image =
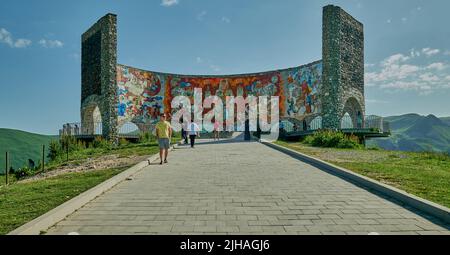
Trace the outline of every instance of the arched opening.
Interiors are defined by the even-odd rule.
[[[118,131],[118,135],[121,136],[137,136],[140,134],[140,130],[141,130],[137,125],[131,122],[126,122],[119,127]]]
[[[101,112],[98,106],[96,105],[92,105],[85,107],[85,108],[82,115],[81,132],[82,135],[102,135],[102,119]]]
[[[346,112],[342,118],[341,119],[341,129],[352,129],[354,128],[352,119],[349,113]]]
[[[356,98],[352,97],[346,101],[343,111],[343,113],[344,113],[341,119],[341,128],[345,129],[346,128],[364,128],[364,118],[362,108],[360,104]]]
[[[307,130],[318,130],[322,129],[322,116],[318,116],[316,117],[312,120],[311,121],[307,127]]]

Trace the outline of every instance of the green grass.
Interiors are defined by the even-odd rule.
[[[31,159],[35,162],[36,166],[41,159],[42,148],[42,144],[46,146],[45,156],[47,155],[49,142],[59,138],[56,136],[54,136],[35,134],[17,130],[7,129],[0,128],[0,173],[4,173],[5,167],[5,153],[7,150],[10,154],[10,165],[17,169],[24,166],[28,163],[28,159]]]
[[[10,186],[4,186],[0,187],[0,234],[5,234],[43,214],[83,192],[110,178],[124,170],[124,168],[120,169],[113,169],[103,170],[81,173],[74,173],[66,174],[51,178],[27,183],[17,183]]]
[[[444,154],[423,152],[423,153],[376,150],[351,150],[314,148],[298,143],[291,143],[278,141],[277,144],[290,148],[295,150],[318,158],[381,182],[395,187],[417,196],[445,206],[450,208],[450,157]]]
[[[100,170],[87,172],[63,174],[55,177],[27,182],[16,182],[14,175],[9,175],[9,186],[5,185],[5,175],[0,176],[0,234],[5,234],[52,209],[83,192],[112,177],[127,168]],[[118,155],[119,157],[155,155],[159,150],[157,143],[153,142],[140,143],[136,144],[131,143],[109,148],[90,148],[73,151],[69,153],[69,162],[66,161],[66,155],[61,155],[56,159],[50,162],[46,166],[46,171],[52,170],[65,165],[70,164],[74,165],[81,164],[89,158],[93,159],[108,155]],[[172,140],[172,144],[176,143],[182,138],[176,133]]]
[[[120,157],[137,156],[152,155],[158,152],[159,150],[158,144],[155,142],[147,142],[149,143],[129,144],[111,148],[90,148],[69,152],[69,161],[67,161],[67,157],[65,154],[61,155],[51,162],[46,165],[46,170],[52,170],[66,164],[80,164],[88,158],[93,159],[108,155],[112,155],[114,154]]]

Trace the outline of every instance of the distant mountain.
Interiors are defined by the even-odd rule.
[[[442,121],[450,126],[450,117],[444,117],[439,119],[443,120]]]
[[[450,118],[442,118],[440,119],[433,115],[423,116],[416,114],[406,114],[406,115],[386,117],[385,120],[390,122],[390,125],[392,134],[391,138],[373,139],[366,143],[370,146],[376,145],[382,148],[390,150],[413,151],[431,151],[446,152],[450,153]]]
[[[8,129],[4,129],[0,128],[0,173],[4,173],[5,169],[5,152],[8,151],[10,155],[10,163],[13,168],[17,169],[24,166],[28,164],[28,159],[32,159],[37,166],[41,158],[42,149],[42,145],[45,145],[45,156],[48,152],[48,145],[51,140],[57,139],[57,136],[52,136],[36,134],[26,132],[18,130]]]

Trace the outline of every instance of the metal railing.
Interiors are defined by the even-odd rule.
[[[59,136],[66,135],[71,135],[80,137],[87,136],[98,136],[103,134],[103,124],[100,122],[86,122],[84,123],[78,122],[74,123],[70,123],[64,124],[62,129],[59,130]],[[119,136],[126,137],[138,137],[142,133],[147,132],[151,132],[154,128],[155,124],[136,124],[128,122],[119,126],[117,131]]]
[[[389,122],[385,121],[383,117],[376,116],[372,115],[366,116],[362,119],[353,119],[348,115],[346,115],[341,118],[340,123],[340,130],[369,130],[373,132],[386,133],[390,133],[390,126]],[[299,132],[304,132],[320,130],[323,128],[322,122],[322,118],[323,117],[319,116],[308,122],[307,120],[302,121],[285,119],[280,121],[280,127],[283,131],[288,133]]]
[[[354,119],[349,116],[350,115],[346,115],[342,117],[341,122],[341,130],[351,129],[364,130],[369,130],[373,132],[385,133],[389,133],[390,131],[390,127],[389,122],[385,121],[383,117],[372,115],[365,116],[364,119],[357,119],[359,118]]]

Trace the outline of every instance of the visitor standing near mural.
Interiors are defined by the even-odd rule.
[[[217,141],[219,141],[219,136],[220,138],[219,131],[220,133],[219,128],[220,124],[219,121],[215,121],[214,126],[214,142],[217,138]]]
[[[182,128],[181,133],[182,137],[184,141],[184,144],[188,144],[187,126],[187,121],[184,121],[183,116],[180,121],[181,121]]]
[[[163,163],[163,155],[164,157],[164,163],[168,163],[167,158],[170,145],[170,141],[172,136],[172,129],[170,124],[166,119],[167,116],[164,113],[160,115],[160,120],[156,125],[156,136],[158,140],[160,151],[160,165],[164,164]]]
[[[200,137],[199,127],[195,122],[191,122],[188,127],[189,135],[190,140],[191,148],[194,148],[195,143],[195,139],[198,137]]]

